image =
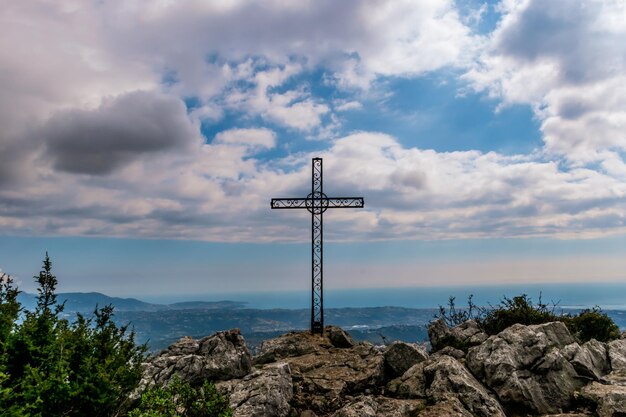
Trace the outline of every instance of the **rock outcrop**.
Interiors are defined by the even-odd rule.
[[[231,380],[217,384],[217,390],[229,397],[231,407],[235,410],[232,417],[263,417],[267,416],[286,417],[291,410],[290,403],[293,396],[293,384],[289,365],[285,363],[277,363],[268,365],[251,373],[240,380]]]
[[[425,401],[417,400],[401,400],[388,398],[380,396],[359,396],[332,414],[332,417],[410,417],[418,415],[418,413],[426,408]]]
[[[451,397],[457,398],[462,403],[464,407],[474,415],[482,417],[505,417],[504,411],[497,401],[470,373],[462,364],[452,357],[444,355],[434,360],[435,361],[424,368],[424,374],[428,387],[426,390],[427,397],[437,401],[443,401]]]
[[[154,384],[162,386],[167,385],[174,375],[178,375],[182,380],[199,385],[205,380],[218,381],[244,377],[251,371],[252,358],[239,329],[220,332],[198,340],[188,337],[184,337],[143,364],[143,378],[140,384],[141,389]]]
[[[626,371],[626,339],[622,338],[622,339],[615,340],[608,343],[608,352],[611,369],[617,371]]]
[[[469,349],[466,359],[466,365],[479,380],[495,391],[502,404],[509,409],[520,412],[543,413],[556,413],[571,408],[575,391],[583,386],[574,367],[560,350],[575,342],[564,323],[554,322],[538,325],[526,326],[518,324],[511,326],[495,336],[492,336],[480,345]]]
[[[392,397],[403,398],[426,398],[426,382],[424,372],[424,367],[429,363],[425,362],[421,362],[408,369],[404,374],[397,378],[390,381],[386,386],[386,393]]]
[[[619,417],[626,416],[626,386],[604,385],[596,382],[592,382],[581,390],[581,397],[592,402],[596,405],[596,412],[599,417]]]
[[[386,348],[384,354],[385,366],[385,370],[387,378],[395,378],[402,375],[415,364],[425,361],[428,357],[428,355],[422,347],[416,344],[401,342],[394,342]]]
[[[309,353],[301,356],[284,358],[283,360],[289,363],[295,383],[294,390],[294,406],[299,407],[308,407],[319,413],[324,414],[334,410],[345,401],[345,397],[366,393],[375,393],[383,383],[384,367],[384,360],[382,354],[370,344],[362,343],[350,348],[336,348],[318,349],[313,353]],[[321,346],[328,346],[325,338],[314,336],[319,339]],[[308,338],[312,335],[303,334],[302,337]]]
[[[581,345],[577,343],[573,343],[565,347],[562,352],[565,357],[573,366],[577,373],[581,377],[586,377],[592,380],[598,380],[610,370],[609,358],[606,344],[597,341],[593,339]]]
[[[440,318],[430,323],[428,327],[428,333],[433,352],[437,351],[447,346],[464,349],[477,345],[483,342],[488,338],[487,334],[483,332],[474,320],[469,320],[454,327],[450,328],[442,318]]]
[[[582,344],[577,343],[563,323],[557,322],[528,326],[516,324],[489,338],[471,321],[450,329],[440,320],[434,322],[429,330],[435,352],[430,355],[418,345],[400,342],[384,347],[356,342],[339,327],[326,327],[324,336],[301,332],[291,332],[263,343],[256,357],[252,359],[238,330],[225,331],[199,340],[183,338],[145,363],[142,388],[152,384],[166,385],[176,373],[184,380],[199,385],[207,379],[214,381],[219,391],[228,397],[236,417],[255,416],[302,417],[416,417],[501,417],[522,415],[548,417],[626,417],[626,338],[603,344],[594,340]]]

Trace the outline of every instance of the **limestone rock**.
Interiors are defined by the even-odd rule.
[[[567,360],[572,364],[579,375],[597,381],[610,370],[608,352],[605,344],[593,339],[580,346],[577,342],[566,346],[562,351]]]
[[[444,343],[449,335],[450,331],[449,327],[443,318],[438,319],[433,321],[428,325],[428,334],[433,353],[434,352],[444,347]]]
[[[608,374],[603,376],[599,382],[606,385],[615,385],[626,386],[626,369],[622,370],[617,370],[613,371]]]
[[[326,349],[319,349],[312,353],[284,359],[290,365],[294,382],[294,405],[300,409],[311,409],[320,415],[324,415],[337,409],[345,402],[346,396],[373,393],[378,391],[383,382],[384,362],[382,354],[370,344],[361,343],[351,348],[340,348],[330,347]]]
[[[429,356],[423,348],[416,344],[401,342],[394,342],[387,347],[384,353],[385,365],[385,376],[389,379],[395,378],[402,375],[415,364],[425,361]]]
[[[580,393],[583,398],[593,402],[597,405],[596,414],[597,412],[598,417],[619,417],[626,416],[626,386],[604,385],[593,381],[592,383],[582,388]]]
[[[403,400],[393,399],[377,396],[378,397],[366,396],[360,396],[355,399],[332,414],[332,417],[409,417],[416,416],[419,411],[425,408],[424,402],[419,400]]]
[[[427,408],[419,414],[419,417],[474,417],[471,413],[464,408],[462,403],[457,399],[453,397],[449,397],[444,401],[439,402],[434,405]]]
[[[615,340],[608,343],[608,349],[611,368],[614,371],[618,370],[622,370],[626,371],[626,339],[622,338],[621,339]]]
[[[289,404],[293,396],[293,385],[289,365],[285,363],[270,364],[255,371],[239,380],[234,380],[218,383],[217,387],[220,392],[229,396],[230,404],[234,411],[232,417],[262,417],[266,416],[285,417],[289,414],[291,408]]]
[[[368,396],[362,396],[356,400],[336,411],[331,417],[377,417],[378,405],[376,401],[372,397]]]
[[[168,384],[175,374],[183,380],[195,385],[200,385],[206,380],[226,380],[243,377],[251,371],[251,356],[239,329],[220,332],[198,340],[188,337],[184,337],[143,364],[143,377],[140,383],[140,391],[153,384],[161,386]]]
[[[339,348],[348,348],[352,347],[356,344],[350,335],[342,329],[338,327],[334,326],[325,326],[325,333],[333,346]]]
[[[426,405],[424,400],[410,399],[393,399],[385,397],[375,397],[378,404],[378,417],[415,417],[420,411],[424,409]]]
[[[424,373],[426,380],[430,382],[429,386],[426,391],[428,397],[437,401],[443,401],[452,396],[458,398],[465,408],[474,415],[485,417],[506,417],[504,411],[498,402],[490,394],[470,373],[462,364],[452,357],[443,355],[424,368]]]
[[[447,346],[456,348],[463,347],[463,348],[477,345],[485,341],[489,337],[486,333],[482,331],[474,320],[468,320],[450,329],[443,319],[439,318],[431,323],[428,327],[428,331],[429,337],[433,351],[437,351]]]
[[[314,335],[309,332],[303,331],[286,333],[278,338],[263,341],[259,349],[259,353],[254,359],[254,363],[259,364],[263,364],[280,360],[284,358],[303,356],[308,354],[321,352],[323,350],[332,347],[332,344],[326,336]]]
[[[426,382],[424,374],[424,368],[427,364],[426,362],[422,362],[415,365],[408,370],[401,376],[391,381],[387,384],[385,393],[393,397],[402,398],[426,398]]]
[[[465,363],[476,377],[495,392],[505,407],[516,412],[549,413],[558,413],[571,407],[574,392],[583,385],[575,369],[562,354],[560,350],[575,342],[565,325],[559,321],[537,325],[524,326],[518,323],[491,337],[480,345],[469,349]]]
[[[445,355],[453,357],[458,360],[462,359],[466,356],[465,352],[459,349],[454,348],[450,346],[446,346],[431,355],[433,357],[437,357],[443,355]]]

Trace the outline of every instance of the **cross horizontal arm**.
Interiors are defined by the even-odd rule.
[[[306,208],[307,198],[272,198],[271,201],[271,209],[289,209]]]
[[[322,200],[327,200],[329,208],[364,208],[364,199],[361,197],[330,197]],[[327,203],[323,202],[322,204],[324,205]]]
[[[302,208],[306,209],[312,205],[319,206],[326,208],[360,208],[364,207],[364,199],[361,197],[324,197],[320,198],[277,198],[271,199],[271,209],[297,209]]]

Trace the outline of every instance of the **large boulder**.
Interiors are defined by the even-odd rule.
[[[450,333],[450,329],[443,318],[439,318],[431,322],[430,322],[427,329],[430,343],[433,352],[438,350],[442,348],[445,341]]]
[[[407,399],[412,398],[426,398],[426,381],[424,373],[424,368],[427,364],[427,362],[420,362],[409,369],[401,376],[389,382],[386,386],[385,393],[392,397],[403,398]]]
[[[335,326],[325,326],[325,333],[331,343],[334,347],[341,348],[348,348],[353,347],[356,343],[349,334],[339,327]]]
[[[331,348],[297,357],[292,357],[284,359],[290,364],[294,381],[294,403],[300,408],[309,408],[322,415],[334,410],[344,403],[346,396],[373,393],[377,391],[384,381],[384,360],[382,354],[370,344],[359,344],[351,348]]]
[[[262,417],[266,416],[285,417],[291,412],[290,402],[293,396],[293,385],[289,365],[285,363],[278,363],[264,366],[239,380],[232,380],[218,383],[217,388],[221,393],[228,396],[230,400],[230,405],[234,410],[233,417]]]
[[[311,411],[321,415],[327,415],[342,407],[346,402],[346,397],[364,394],[373,394],[381,390],[384,383],[384,358],[382,353],[370,343],[362,343],[347,347],[346,340],[337,332],[330,332],[328,327],[324,336],[312,334],[308,332],[293,332],[265,342],[261,347],[259,355],[253,360],[258,365],[278,360],[289,364],[294,384],[294,396],[292,403],[296,412]],[[335,333],[332,343],[330,338],[331,333]]]
[[[386,348],[384,353],[386,377],[389,379],[393,379],[402,375],[415,364],[422,362],[428,359],[428,355],[422,347],[416,344],[401,342],[394,342]]]
[[[476,377],[495,392],[503,405],[514,413],[522,413],[529,412],[537,414],[558,413],[572,407],[574,392],[584,384],[573,366],[560,350],[575,342],[565,325],[559,321],[537,325],[524,326],[518,323],[491,337],[480,345],[469,349],[465,363]]]
[[[319,353],[333,346],[332,342],[328,339],[327,334],[323,336],[304,331],[297,331],[285,334],[273,339],[263,341],[259,348],[259,353],[254,358],[254,364],[262,364],[272,362],[291,357],[297,357],[313,353]]]
[[[247,348],[243,337],[238,328],[227,331],[219,332],[213,335],[197,340],[190,337],[184,337],[155,356],[148,359],[143,365],[143,376],[140,386],[140,391],[148,386],[155,384],[159,386],[167,385],[174,376],[178,375],[181,379],[194,385],[200,385],[206,380],[218,381],[244,377],[251,371],[251,355]]]
[[[450,328],[442,317],[429,324],[428,329],[429,338],[433,352],[437,351],[447,346],[462,349],[466,349],[472,346],[476,346],[484,341],[488,338],[487,334],[481,330],[476,321],[472,320],[468,320],[454,327]]]
[[[577,343],[569,344],[561,351],[566,358],[574,367],[579,376],[593,380],[600,380],[602,376],[610,371],[610,366],[607,348],[605,344],[594,339],[592,339],[581,346]]]
[[[462,403],[464,407],[474,415],[482,417],[506,417],[504,411],[498,402],[470,373],[462,364],[452,357],[443,355],[424,368],[424,373],[428,386],[426,393],[429,399],[437,401],[444,401],[451,397],[455,397]]]
[[[608,354],[609,356],[611,369],[614,371],[626,371],[626,339],[621,339],[615,340],[608,343]]]

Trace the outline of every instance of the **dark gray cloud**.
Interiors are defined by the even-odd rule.
[[[186,113],[185,105],[179,99],[155,93],[138,91],[126,94],[106,102],[96,110],[71,110],[54,115],[43,128],[43,135],[47,152],[46,156],[52,160],[55,169],[62,171],[95,175],[107,174],[129,163],[143,155],[175,149],[186,149],[193,144],[198,136]]]
[[[606,77],[624,68],[626,60],[626,43],[621,34],[613,32],[614,28],[606,27],[606,11],[601,2],[574,2],[567,0],[553,0],[549,1],[531,1],[512,24],[508,25],[500,34],[498,48],[501,53],[514,56],[519,59],[531,61],[547,57],[557,60],[560,65],[560,75],[568,82],[579,83]]]

